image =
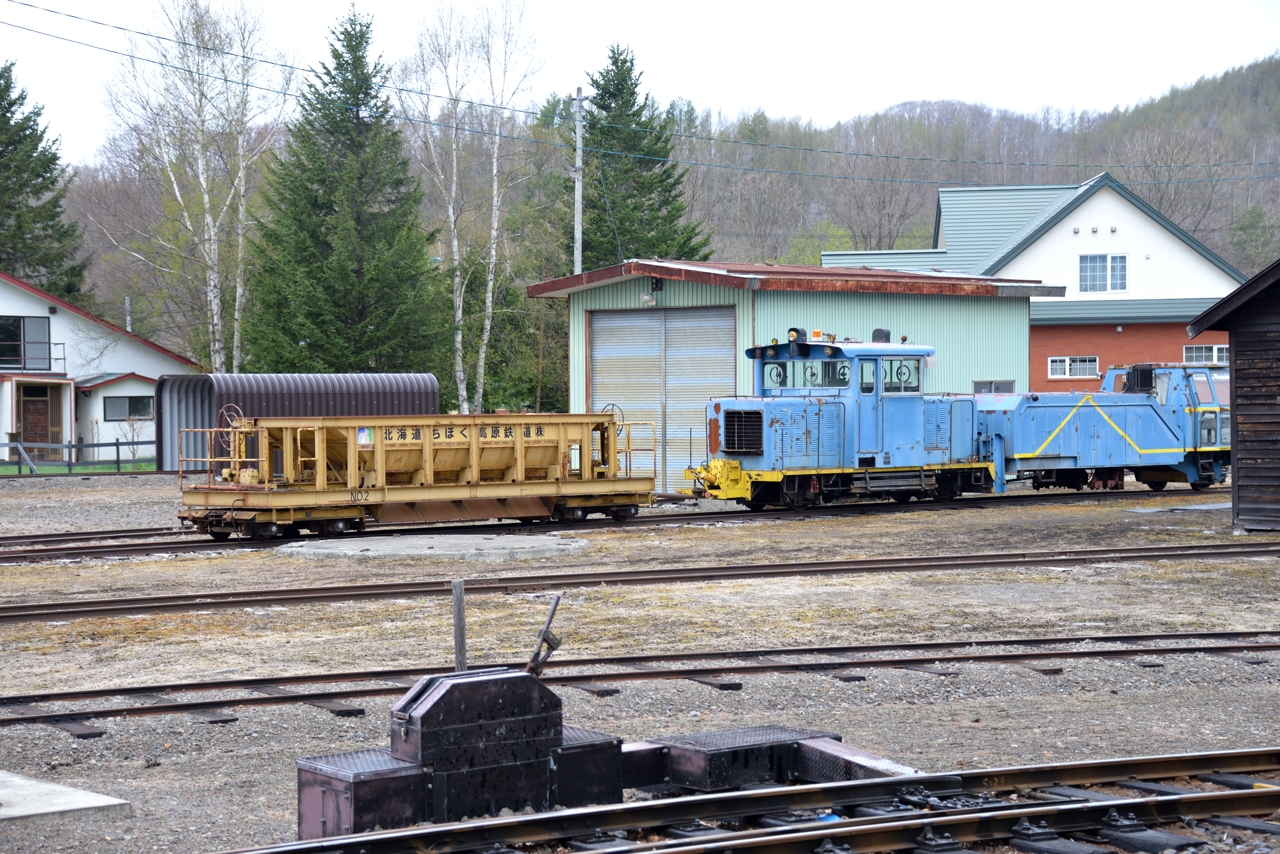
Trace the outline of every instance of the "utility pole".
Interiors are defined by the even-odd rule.
[[[574,275],[582,274],[582,228],[583,206],[583,124],[582,113],[583,105],[582,88],[578,86],[575,102],[575,132],[576,136],[575,163],[573,174],[575,184],[574,193]]]

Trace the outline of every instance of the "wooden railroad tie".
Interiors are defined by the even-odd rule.
[[[186,714],[204,723],[211,724],[224,724],[239,721],[237,716],[219,709],[187,711]],[[133,696],[139,703],[151,705],[170,703],[172,699],[156,694],[138,694]]]
[[[709,686],[722,691],[734,691],[742,689],[742,682],[715,676],[695,675],[691,676],[681,677],[697,683]],[[655,665],[641,664],[627,664],[631,669],[643,671],[662,671],[667,669]]]
[[[334,700],[307,700],[306,704],[329,712],[338,717],[353,717],[365,715],[365,709]],[[263,695],[284,697],[297,696],[296,692],[277,686],[258,686],[252,690]]]
[[[70,721],[66,722],[55,722],[44,724],[65,732],[78,739],[89,739],[101,737],[106,734],[104,730],[79,722]],[[51,713],[48,709],[35,705],[20,704],[3,707],[15,716],[30,716],[41,715]]]

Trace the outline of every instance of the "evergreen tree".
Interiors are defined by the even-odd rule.
[[[0,270],[34,284],[59,297],[68,298],[79,294],[88,262],[75,261],[80,239],[79,226],[63,220],[63,206],[67,190],[66,171],[60,164],[57,140],[46,140],[47,129],[39,125],[43,107],[34,105],[24,113],[27,93],[15,85],[12,61],[0,65]]]
[[[420,367],[429,289],[428,240],[418,221],[423,191],[411,172],[384,91],[389,71],[380,59],[370,60],[371,21],[352,12],[331,32],[330,64],[323,64],[306,86],[284,155],[269,166],[263,197],[264,216],[258,221],[259,236],[253,246],[255,266],[249,282],[254,303],[245,324],[251,354],[246,366],[250,371],[357,372],[413,370]]]
[[[584,163],[583,268],[587,270],[614,265],[625,259],[657,257],[674,260],[707,260],[710,236],[702,234],[702,223],[683,222],[687,209],[682,189],[686,171],[671,161],[670,118],[662,115],[652,97],[639,95],[641,74],[635,70],[635,58],[631,51],[616,44],[610,48],[608,63],[597,75],[587,75],[595,91],[586,118]]]

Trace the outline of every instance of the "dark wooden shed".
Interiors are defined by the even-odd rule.
[[[1233,523],[1238,530],[1280,531],[1280,285],[1280,260],[1276,261],[1196,318],[1186,327],[1191,338],[1207,330],[1228,331],[1229,335],[1233,427],[1231,461]]]

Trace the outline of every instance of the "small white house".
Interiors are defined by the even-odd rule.
[[[21,280],[0,272],[0,431],[4,442],[56,444],[154,440],[155,380],[163,374],[200,372],[198,363],[117,326]],[[27,452],[32,459],[66,459],[58,449],[32,449]],[[152,457],[152,448],[143,446],[137,456]],[[17,459],[16,449],[9,448],[2,458]]]

